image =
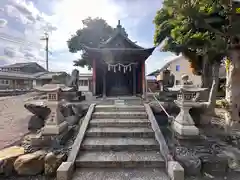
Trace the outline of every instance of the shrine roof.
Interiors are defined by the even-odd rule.
[[[106,41],[99,45],[99,48],[109,48],[116,47],[115,45],[119,43],[119,39],[124,42],[127,46],[128,47],[132,49],[146,49],[138,45],[134,42],[129,39],[127,33],[126,34],[125,29],[121,26],[120,21],[119,19],[117,27],[115,28],[113,36],[111,37]]]
[[[93,48],[86,46],[84,46],[85,49],[90,52],[103,52],[101,53],[108,52],[131,52],[129,53],[134,52],[132,53],[137,52],[147,52],[151,54],[154,50],[157,47],[148,48],[144,49],[146,48],[139,49],[133,48]]]

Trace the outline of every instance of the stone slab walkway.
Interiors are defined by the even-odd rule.
[[[27,111],[24,107],[24,102],[26,101],[33,96],[37,95],[36,94],[30,93],[30,94],[8,97],[4,97],[0,98],[0,149],[1,149],[10,145],[20,140],[27,132],[28,134],[28,117],[32,115],[31,113]]]

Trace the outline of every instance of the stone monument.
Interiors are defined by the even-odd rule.
[[[44,102],[49,109],[50,107],[51,112],[49,114],[46,119],[45,124],[42,130],[42,134],[45,135],[58,135],[62,133],[68,126],[67,122],[66,122],[62,113],[61,108],[63,107],[64,101],[62,101],[62,97],[63,97],[65,92],[73,91],[72,90],[73,88],[65,86],[64,84],[47,84],[43,86],[36,89],[38,90],[38,91],[47,93],[47,100]]]
[[[168,88],[170,91],[177,92],[177,100],[173,100],[180,109],[180,112],[172,123],[172,127],[175,132],[181,136],[198,136],[199,134],[199,129],[196,127],[194,122],[190,114],[189,115],[189,110],[193,107],[199,107],[203,105],[203,103],[201,102],[196,102],[196,97],[199,92],[206,90],[206,88],[199,88],[192,84],[192,82],[188,80],[188,76],[183,74],[182,79],[183,84],[181,85],[177,85],[171,88]]]

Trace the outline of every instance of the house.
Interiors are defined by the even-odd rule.
[[[171,74],[174,78],[174,85],[182,84],[181,83],[182,79],[182,75],[187,75],[189,76],[189,80],[193,82],[193,84],[198,86],[201,85],[201,76],[196,76],[198,75],[193,74],[192,70],[190,66],[190,62],[183,56],[177,56],[179,57],[174,57],[171,61],[167,62],[162,68],[149,74],[150,75],[155,74],[157,78],[157,81],[162,80],[163,75],[163,71],[167,69],[168,70],[172,73]]]
[[[12,89],[32,89],[33,87],[33,83],[32,83],[35,77],[34,74],[40,72],[47,72],[44,68],[35,62],[30,62],[28,63],[18,63],[7,65],[0,67],[0,88],[1,90]]]
[[[24,89],[24,90],[33,88],[36,86],[40,86],[45,84],[51,82],[53,77],[57,75],[57,76],[61,75],[64,78],[66,78],[64,82],[66,82],[66,79],[70,76],[65,72],[50,72],[45,69],[37,63],[33,62],[28,62],[30,63],[17,63],[9,65],[3,66],[0,69],[0,90],[11,90]]]
[[[15,89],[32,89],[32,82],[34,78],[31,74],[28,74],[20,72],[6,72],[0,71],[0,90]]]
[[[79,91],[88,92],[92,92],[92,73],[81,73],[83,74],[79,74]]]
[[[40,72],[47,72],[47,70],[45,69],[37,63],[35,62],[30,62],[26,63],[17,63],[4,66],[0,68],[0,71],[5,72],[19,72],[32,74]]]

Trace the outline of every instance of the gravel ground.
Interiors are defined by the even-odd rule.
[[[8,97],[1,97],[0,102],[0,149],[5,148],[3,147],[9,146],[15,142],[19,141],[27,132],[28,134],[28,117],[32,115],[28,110],[24,108],[24,103],[30,99],[31,99],[31,97],[38,95],[35,93],[31,93],[23,95]]]
[[[0,180],[56,180],[56,178],[54,178],[46,177],[42,175],[38,175],[36,176],[27,177],[23,176],[25,177],[21,177],[13,176],[8,178],[4,177],[0,177]]]

